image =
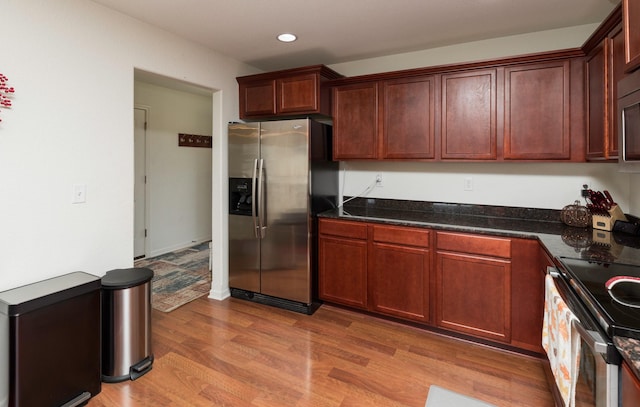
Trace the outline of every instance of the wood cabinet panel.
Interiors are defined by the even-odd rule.
[[[390,226],[373,225],[373,241],[385,243],[394,243],[398,244],[422,247],[428,247],[429,245],[430,231],[426,229]]]
[[[429,250],[374,242],[371,247],[369,274],[369,289],[370,309],[373,311],[406,319],[424,322],[430,322],[429,305]]]
[[[614,159],[618,159],[619,155],[619,128],[621,120],[617,113],[618,88],[617,84],[625,75],[625,51],[624,32],[621,24],[611,34],[609,41],[611,55],[610,57],[612,66],[611,67],[612,76],[610,84],[611,94],[611,99],[607,104],[609,111],[607,116],[611,118],[609,128],[609,136],[607,141],[608,149],[608,154],[607,158]]]
[[[618,95],[617,82],[625,76],[624,47],[624,35],[621,22],[621,11],[617,8],[603,24],[603,29],[610,27],[604,35],[597,31],[588,43],[596,42],[594,40],[603,37],[595,46],[588,48],[588,54],[585,62],[586,86],[586,107],[587,119],[586,158],[590,161],[610,160],[615,161],[618,157],[618,131],[620,120],[617,115],[616,107]]]
[[[378,143],[378,92],[376,83],[366,83],[333,88],[333,101],[334,159],[377,159]]]
[[[637,406],[640,401],[640,382],[626,362],[622,363],[620,371],[620,389],[621,387],[620,404],[621,407],[628,407]]]
[[[587,159],[605,158],[606,152],[606,143],[605,138],[608,136],[606,103],[608,102],[607,94],[607,86],[608,82],[607,73],[607,68],[606,39],[598,46],[597,46],[587,58],[586,63],[587,85],[587,116],[588,120],[587,135]]]
[[[318,94],[320,90],[320,85],[318,79],[318,75],[314,74],[303,75],[290,77],[277,80],[278,98],[278,113],[284,114],[293,113],[301,113],[314,111],[318,111],[320,98]]]
[[[440,154],[442,159],[497,159],[496,102],[497,85],[495,69],[488,69],[459,73],[443,74],[441,81],[442,86],[441,101],[441,150]]]
[[[491,256],[509,258],[511,257],[511,239],[492,236],[484,236],[461,233],[449,232],[437,232],[436,239],[436,246],[438,250],[455,251],[473,254],[477,254]]]
[[[239,88],[240,94],[240,117],[272,115],[276,114],[276,105],[275,80],[258,80],[258,81],[242,84],[241,83]]]
[[[318,228],[320,234],[324,234],[357,239],[367,239],[367,224],[360,222],[353,222],[338,220],[324,219],[320,219]]]
[[[443,328],[501,342],[509,343],[511,339],[511,266],[509,260],[493,259],[479,256],[445,252],[437,252],[436,257],[436,325]]]
[[[540,353],[544,353],[541,334],[542,330],[544,302],[544,278],[547,266],[553,264],[543,254],[538,240],[512,239],[513,252],[511,263],[512,274],[511,283],[512,309],[512,332],[511,343],[516,347]]]
[[[380,83],[381,95],[380,116],[382,120],[382,133],[379,137],[382,142],[382,158],[397,159],[432,159],[435,155],[435,101],[434,97],[435,87],[435,80],[433,76],[387,81]]]
[[[570,130],[571,116],[570,83],[571,65],[569,61],[556,61],[538,64],[528,64],[505,68],[505,115],[504,158],[512,160],[571,160],[571,135]]]
[[[625,40],[625,70],[628,72],[635,70],[640,66],[640,3],[635,0],[622,0],[623,12],[623,20]]]
[[[367,240],[358,240],[320,235],[318,241],[319,260],[318,269],[318,291],[320,299],[361,309],[367,309]]]

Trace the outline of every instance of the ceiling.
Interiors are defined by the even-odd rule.
[[[600,22],[619,4],[619,0],[315,0],[92,0],[98,3],[168,31],[266,71],[318,64],[332,64],[379,56],[389,55],[491,38]],[[276,35],[283,32],[293,32],[299,37],[295,43],[278,43]]]

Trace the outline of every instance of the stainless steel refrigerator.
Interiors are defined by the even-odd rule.
[[[229,193],[229,284],[232,296],[310,314],[317,308],[317,223],[316,214],[337,206],[338,194],[338,162],[331,161],[332,147],[331,126],[309,119],[296,119],[249,123],[230,123],[228,129]]]

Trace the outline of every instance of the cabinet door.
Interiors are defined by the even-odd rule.
[[[620,120],[617,116],[617,83],[624,75],[624,38],[622,26],[618,24],[610,33],[591,53],[587,58],[585,66],[587,79],[587,118],[588,122],[587,131],[587,160],[616,160],[618,156],[618,128]]]
[[[612,76],[610,84],[611,94],[611,99],[608,104],[609,112],[607,116],[611,118],[609,127],[608,150],[608,158],[613,159],[617,159],[619,155],[619,149],[618,147],[619,139],[618,135],[621,118],[617,114],[618,88],[617,84],[625,75],[625,51],[624,32],[621,24],[613,30],[608,43],[610,47],[611,68]]]
[[[634,70],[640,66],[640,3],[635,0],[622,0],[623,10],[623,20],[625,36],[625,55],[626,71],[629,72]]]
[[[301,113],[316,112],[319,110],[319,86],[317,74],[309,74],[290,77],[277,80],[277,87],[278,91],[277,96],[277,114]]]
[[[606,137],[609,137],[607,125],[608,121],[607,112],[608,114],[607,102],[610,102],[607,93],[608,73],[607,64],[608,59],[606,51],[607,45],[607,38],[602,43],[597,46],[587,58],[586,63],[587,87],[587,116],[588,120],[587,133],[587,152],[586,154],[588,159],[604,159],[606,155],[605,151],[606,143]]]
[[[441,159],[464,159],[481,160],[496,159],[497,155],[496,108],[496,69],[491,69],[442,75],[442,99]]]
[[[382,103],[380,107],[382,120],[382,158],[395,159],[434,159],[435,130],[434,119],[435,112],[434,103],[434,76],[416,78],[385,81],[381,83],[381,97]]]
[[[637,406],[640,401],[640,382],[626,362],[623,362],[620,371],[620,386],[621,390],[620,401],[620,407],[626,407]]]
[[[429,250],[396,245],[373,243],[370,258],[371,266],[369,270],[370,307],[373,311],[402,318],[424,322],[429,322],[430,318],[429,311]]]
[[[265,80],[243,83],[239,84],[240,110],[240,118],[254,116],[274,115],[276,112],[276,85],[275,80]]]
[[[319,268],[318,272],[319,292],[320,299],[357,308],[367,309],[367,241],[320,235],[318,243],[319,247]]]
[[[376,82],[352,85],[341,86],[333,88],[333,120],[334,142],[334,159],[377,159],[378,142],[377,135],[378,107],[378,95]]]
[[[570,61],[555,62],[526,65],[505,68],[505,113],[504,158],[508,160],[571,160],[570,120],[571,116],[570,89]]]
[[[509,260],[497,259],[450,252],[438,252],[436,264],[436,323],[439,327],[483,338],[509,343],[511,339],[511,268]]]
[[[429,247],[430,231],[422,228],[412,228],[384,225],[373,225],[372,229],[369,257],[369,298],[370,310],[381,313],[415,321],[430,322],[430,297],[429,293],[431,276]]]

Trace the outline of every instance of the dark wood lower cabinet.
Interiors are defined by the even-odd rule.
[[[637,406],[640,401],[640,382],[626,362],[623,362],[620,369],[620,388],[621,392],[620,397],[620,407],[626,407]]]
[[[509,259],[499,259],[459,253],[445,252],[437,252],[436,257],[436,326],[492,340],[509,343],[511,339],[511,263]]]
[[[342,222],[326,220],[320,220],[319,225],[319,256],[318,289],[320,299],[361,309],[367,309],[367,254],[366,225],[361,223]]]
[[[369,289],[370,307],[373,311],[407,319],[425,322],[430,322],[429,307],[429,268],[429,250],[423,248],[409,247],[374,242],[371,247],[369,274]]]
[[[425,228],[399,226],[321,218],[319,222],[319,295],[322,300],[443,329],[509,346],[529,352],[543,353],[541,346],[541,335],[544,293],[544,270],[550,261],[537,240],[441,231],[435,232]]]
[[[542,354],[543,353],[541,332],[542,328],[544,305],[544,278],[547,266],[553,265],[552,261],[536,240],[524,239],[512,239],[512,277],[511,284],[512,306],[512,335],[511,342],[513,346]]]

